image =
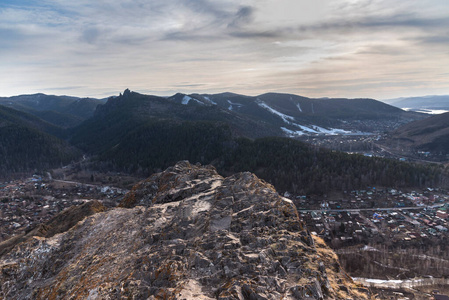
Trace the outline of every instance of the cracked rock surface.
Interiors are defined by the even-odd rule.
[[[259,179],[252,173],[241,173],[225,178],[219,175],[213,167],[193,165],[184,161],[137,184],[126,196],[119,207],[88,216],[66,231],[50,237],[33,237],[19,244],[0,258],[0,299],[247,299],[369,299],[363,289],[358,289],[340,267],[336,255],[318,238],[312,237],[304,227],[292,202],[280,196],[271,185]]]

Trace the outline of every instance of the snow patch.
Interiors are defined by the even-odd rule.
[[[272,108],[265,103],[263,102],[259,99],[257,99],[257,104],[261,107],[282,118],[284,122],[290,124],[295,120],[294,117],[284,114]]]
[[[311,128],[297,124],[293,124],[296,126],[302,129],[297,131],[286,129],[288,128],[282,127],[281,126],[281,130],[285,133],[291,137],[298,136],[306,134],[310,134],[310,133],[314,134],[318,134],[321,133]]]
[[[385,288],[413,288],[419,286],[431,285],[442,284],[448,284],[449,280],[444,278],[419,278],[415,279],[395,280],[385,280],[379,279],[363,278],[353,277],[352,279],[356,282],[366,286]]]
[[[281,127],[281,129],[287,136],[292,137],[299,136],[307,134],[326,135],[367,135],[367,133],[357,132],[345,131],[347,130],[332,128],[328,129],[314,125],[312,125],[309,127],[301,125],[295,123],[291,123],[291,125],[293,125],[301,129],[302,130],[291,130],[284,127]]]
[[[373,247],[366,245],[360,250],[364,251],[368,251],[379,252],[379,250]]]
[[[237,106],[235,107],[239,108],[243,106],[243,104],[237,103],[235,103],[229,100],[226,101],[231,105],[228,107],[228,110],[233,110],[233,106]]]
[[[428,108],[403,108],[403,110],[410,111],[419,112],[429,114],[442,114],[448,112],[449,112],[449,110],[434,109]]]
[[[296,104],[298,105],[296,105],[299,111],[302,112],[303,112],[301,108],[299,103]]]
[[[190,103],[188,102],[194,98],[188,97],[190,96],[185,95],[182,100],[182,104],[184,105],[188,105],[186,104]]]
[[[319,126],[313,125],[309,126],[305,126],[295,123],[295,118],[291,116],[282,113],[272,108],[265,103],[258,99],[257,104],[262,107],[266,109],[272,113],[282,118],[284,122],[290,125],[297,127],[301,129],[301,131],[296,131],[290,130],[284,127],[280,127],[284,132],[291,136],[295,136],[302,135],[306,133],[316,134],[339,135],[351,134],[351,131],[346,131],[342,129],[337,129],[333,128],[327,129]],[[298,103],[298,109],[302,110],[301,109]]]
[[[318,131],[325,134],[332,135],[341,135],[350,134],[351,132],[352,131],[348,131],[341,129],[332,128],[328,129],[313,125],[312,128],[313,128]]]
[[[195,101],[200,104],[204,105],[205,104],[200,101],[196,99],[189,96],[185,95],[182,100],[182,104],[185,105],[187,105],[191,100]]]
[[[319,129],[317,128],[320,128],[316,126],[316,129],[313,129],[313,126],[312,128],[300,125],[297,126],[299,127],[304,131],[309,133],[313,133],[316,134],[320,133]]]
[[[211,104],[216,105],[218,104],[209,98],[210,97],[204,96],[204,99],[211,103]]]
[[[281,127],[281,130],[289,137],[293,137],[303,135],[306,133],[302,131],[296,131],[290,130],[284,127]]]

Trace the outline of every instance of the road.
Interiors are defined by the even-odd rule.
[[[383,208],[371,208],[351,209],[327,209],[307,210],[303,210],[299,209],[300,212],[350,212],[371,211],[391,211],[412,210],[421,210],[425,208],[430,208],[439,207],[437,206],[423,206],[421,207],[403,207]]]
[[[442,164],[445,162],[431,161],[418,158],[412,156],[408,156],[407,154],[395,152],[398,150],[392,150],[391,148],[381,144],[377,143],[375,143],[375,147],[376,146],[385,152],[392,156],[396,158],[405,158],[413,162],[417,162],[429,164]]]
[[[71,181],[63,180],[59,180],[55,179],[52,181],[57,182],[69,184],[81,185],[91,187],[98,187],[98,185],[82,183],[80,182]]]

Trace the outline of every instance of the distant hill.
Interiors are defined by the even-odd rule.
[[[72,160],[78,158],[80,153],[66,142],[56,137],[55,135],[61,134],[60,129],[37,118],[37,117],[5,107],[0,106],[0,178],[4,179],[9,177],[13,174],[23,174],[31,172],[36,172],[60,166],[68,163]]]
[[[105,101],[97,99],[87,98],[82,98],[67,96],[60,96],[40,94],[24,95],[9,97],[0,97],[0,105],[1,105],[13,108],[17,110],[27,112],[37,116],[55,125],[66,128],[75,126],[79,124],[83,121],[92,116],[97,106]]]
[[[395,161],[376,159],[339,153],[313,147],[301,142],[283,137],[281,127],[300,123],[282,115],[288,102],[282,102],[277,106],[263,96],[255,98],[231,94],[222,94],[218,96],[190,96],[179,94],[169,98],[143,95],[126,90],[123,95],[109,99],[107,103],[98,107],[94,116],[73,130],[71,140],[72,144],[97,157],[96,166],[105,171],[111,170],[135,173],[145,176],[161,170],[180,160],[187,160],[204,164],[213,164],[224,174],[241,171],[250,171],[273,184],[281,190],[288,190],[297,193],[322,193],[331,189],[350,190],[371,185],[392,186],[396,187],[428,184],[429,186],[441,181],[441,170],[424,167],[416,167]],[[370,105],[377,106],[392,114],[403,114],[402,110],[370,100],[363,100],[357,109],[363,116],[363,110],[373,118],[382,118]],[[227,100],[240,110],[219,105],[218,102]],[[318,101],[318,112],[330,100]],[[350,100],[341,100],[342,105],[349,105]],[[331,114],[323,111],[322,115]],[[274,114],[268,107],[276,111]],[[392,169],[396,172],[386,172]]]
[[[432,116],[426,119],[409,123],[399,128],[395,131],[391,133],[390,137],[387,142],[392,145],[398,144],[404,147],[412,148],[416,150],[429,151],[435,153],[449,154],[449,113],[445,113]]]
[[[174,101],[161,97],[144,95],[126,90],[123,95],[109,99],[107,103],[98,107],[93,117],[73,130],[71,142],[85,151],[99,153],[117,145],[128,136],[133,134],[137,131],[144,131],[146,127],[151,127],[157,121],[163,121],[174,125],[186,122],[209,122],[227,124],[234,135],[239,136],[247,136],[253,138],[269,135],[281,135],[282,133],[279,127],[275,127],[268,123],[227,110],[215,105],[209,106],[192,103],[185,105],[179,104]]]
[[[205,94],[179,95],[169,98],[180,103],[185,102],[190,98],[193,103],[203,103],[203,105],[216,105],[228,110],[268,122],[282,130],[282,135],[289,136],[331,134],[352,134],[358,132],[378,132],[387,131],[414,120],[425,118],[422,114],[407,112],[379,101],[371,99],[313,99],[290,94],[269,93],[253,97],[229,93],[210,95]]]
[[[431,167],[418,167],[393,161],[354,156],[317,148],[288,138],[300,135],[351,134],[358,132],[376,132],[394,129],[403,123],[422,118],[427,115],[402,110],[371,99],[313,99],[287,94],[266,94],[254,97],[228,93],[214,95],[178,94],[168,97],[145,95],[126,90],[123,94],[108,99],[106,103],[97,106],[92,116],[75,127],[65,130],[30,114],[3,107],[3,135],[4,169],[19,172],[64,164],[80,154],[55,136],[66,137],[71,145],[95,157],[94,168],[105,171],[122,171],[146,176],[161,170],[181,160],[215,165],[223,174],[239,171],[250,171],[269,181],[282,190],[288,190],[297,193],[324,193],[331,189],[349,190],[370,185],[386,185],[395,187],[432,185],[443,182],[444,175],[440,169]],[[52,118],[63,117],[63,113],[48,113]],[[34,110],[34,114],[53,112],[53,110]],[[386,172],[393,168],[395,172]]]
[[[58,137],[62,137],[65,133],[62,128],[44,120],[32,114],[21,111],[0,105],[0,126],[3,126],[7,124],[13,124],[31,128],[35,130],[41,131]]]
[[[359,132],[371,132],[396,128],[401,124],[425,117],[427,115],[404,111],[372,99],[310,99],[298,96],[285,94],[266,94],[256,97],[252,97],[229,93],[213,95],[193,95],[178,94],[167,98],[145,95],[126,90],[122,95],[108,99],[107,103],[98,106],[93,117],[72,130],[71,142],[82,150],[97,154],[105,151],[114,147],[120,147],[119,143],[128,136],[137,132],[143,132],[157,121],[162,121],[180,126],[183,122],[211,122],[215,124],[226,124],[232,136],[237,137],[257,138],[271,136],[282,136],[293,137],[305,134],[311,135],[328,134],[351,134]]]
[[[273,136],[288,136],[334,134],[351,134],[359,132],[377,132],[388,131],[408,122],[424,118],[423,114],[411,112],[406,112],[393,106],[371,99],[315,99],[289,94],[269,93],[253,97],[231,93],[211,94],[194,94],[188,95],[179,93],[170,97],[163,97],[144,95],[128,91],[118,97],[110,97],[107,104],[96,110],[98,105],[105,104],[106,100],[40,94],[24,95],[0,98],[0,105],[6,106],[22,111],[30,113],[58,127],[69,128],[77,126],[95,115],[104,115],[112,108],[119,106],[128,111],[134,107],[140,106],[140,113],[133,112],[133,117],[144,118],[150,116],[174,118],[182,120],[203,120],[224,121],[230,123],[237,134],[250,137]],[[151,104],[151,110],[145,109]],[[127,99],[125,107],[123,99]]]
[[[385,100],[384,102],[397,107],[402,108],[406,108],[414,111],[429,112],[441,110],[444,111],[449,111],[449,95],[437,95],[433,96],[411,97],[407,97]]]

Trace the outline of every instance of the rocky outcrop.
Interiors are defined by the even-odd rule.
[[[20,244],[0,259],[0,298],[11,299],[261,299],[367,299],[367,295],[359,291],[352,281],[340,268],[335,254],[319,239],[313,238],[304,227],[292,202],[276,193],[273,187],[250,173],[241,173],[225,178],[218,175],[214,168],[192,165],[187,162],[180,162],[175,166],[153,176],[135,186],[124,199],[119,207],[87,217],[69,230],[49,238],[35,237]]]
[[[0,257],[13,249],[18,244],[33,238],[35,236],[49,238],[59,233],[62,233],[68,230],[86,217],[106,210],[106,207],[101,202],[94,200],[95,201],[90,201],[78,206],[73,206],[63,211],[48,221],[35,227],[24,233],[0,243]]]

